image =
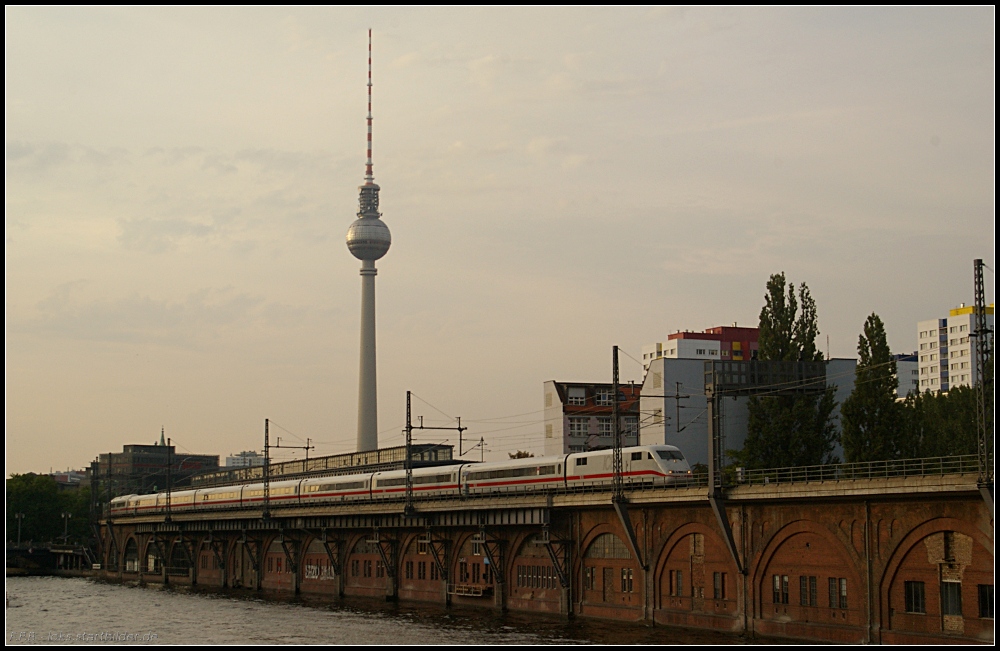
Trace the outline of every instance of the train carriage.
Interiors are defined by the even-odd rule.
[[[463,494],[470,495],[488,493],[522,492],[561,488],[565,485],[564,475],[565,457],[548,457],[536,458],[530,457],[517,460],[476,464],[462,467],[461,473]]]
[[[692,470],[677,447],[666,445],[626,447],[622,451],[622,479],[625,484],[646,484],[663,485],[677,483],[690,477]],[[613,450],[604,450],[571,454],[567,458],[566,486],[570,488],[575,487],[604,487],[613,482]]]
[[[460,495],[459,479],[463,466],[435,467],[415,469],[411,471],[412,489],[414,496],[424,497],[435,496]],[[371,499],[391,499],[405,496],[406,482],[406,471],[398,470],[375,473],[372,478],[371,491]]]
[[[275,507],[299,504],[300,486],[304,480],[283,480],[269,483],[268,492],[268,499],[269,507]],[[229,488],[243,489],[238,502],[244,507],[264,506],[264,484],[260,483]]]
[[[368,500],[371,496],[371,483],[373,475],[369,473],[364,475],[353,475],[316,478],[303,480],[300,487],[300,500],[302,504],[313,503],[336,502],[362,500]]]
[[[243,487],[239,486],[223,486],[219,487],[201,489],[196,492],[195,500],[197,509],[202,510],[229,509],[238,508],[241,504],[241,494]]]

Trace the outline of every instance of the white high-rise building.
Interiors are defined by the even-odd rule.
[[[918,349],[919,391],[945,391],[958,386],[973,386],[976,381],[976,349],[973,334],[975,327],[974,307],[963,304],[950,311],[947,318],[929,320],[918,322]],[[986,306],[986,317],[987,327],[992,330],[994,322],[994,305]]]

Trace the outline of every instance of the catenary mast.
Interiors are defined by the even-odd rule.
[[[357,451],[369,451],[378,449],[376,359],[375,292],[376,261],[384,256],[390,247],[391,239],[389,229],[380,218],[379,207],[379,187],[373,180],[372,145],[372,121],[371,30],[369,30],[367,139],[367,152],[365,182],[359,188],[359,210],[356,219],[348,229],[346,240],[350,252],[361,261],[362,290]]]

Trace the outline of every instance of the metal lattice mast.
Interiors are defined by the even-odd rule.
[[[269,432],[269,419],[265,418],[265,446],[264,444],[265,457],[263,469],[264,496],[263,505],[263,518],[267,520],[270,516],[269,506],[270,470],[270,455]]]
[[[623,488],[622,473],[623,469],[621,432],[619,412],[619,372],[618,345],[613,347],[613,384],[612,391],[613,449],[613,489],[614,499],[617,503],[623,500]]]
[[[992,342],[990,329],[987,324],[982,259],[974,259],[974,288],[975,292],[974,325],[976,377],[975,391],[977,403],[978,455],[979,467],[979,483],[992,483],[994,474],[990,458],[992,451],[993,437],[987,422],[986,392],[993,389],[986,386],[989,379],[987,372],[987,361]]]
[[[166,487],[166,511],[165,522],[171,522],[171,498],[172,486],[171,467],[173,462],[172,457],[172,443],[170,437],[167,440],[167,464]],[[161,439],[163,435],[163,431],[161,428]]]
[[[406,500],[404,513],[408,515],[413,512],[412,479],[412,447],[411,449],[412,439],[411,400],[411,393],[408,389],[406,393],[406,439],[405,443],[406,449],[405,468],[406,472],[405,483],[405,496]]]

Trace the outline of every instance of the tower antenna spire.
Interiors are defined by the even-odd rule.
[[[367,108],[367,150],[366,171],[365,180],[367,185],[371,185],[373,181],[372,142],[372,124],[373,120],[372,109],[372,30],[369,29],[368,55]]]

